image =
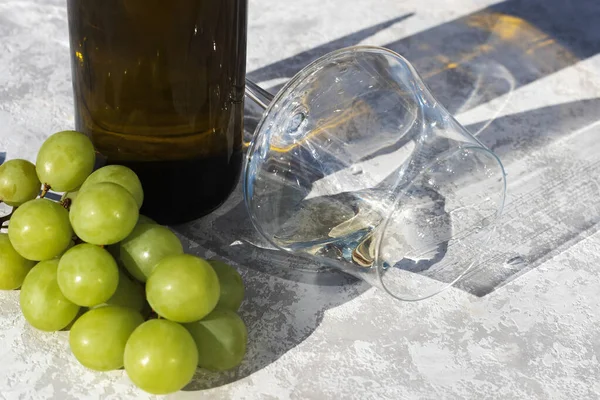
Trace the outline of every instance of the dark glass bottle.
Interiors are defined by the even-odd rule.
[[[223,203],[237,183],[240,174],[242,158],[243,108],[246,54],[247,0],[68,0],[68,7],[76,122],[76,129],[90,136],[96,148],[109,164],[120,164],[130,166],[140,176],[146,197],[141,211],[161,223],[172,224],[190,221],[208,213]]]

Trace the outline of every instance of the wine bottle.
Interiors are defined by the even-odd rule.
[[[133,169],[141,179],[146,196],[141,212],[164,224],[183,223],[207,214],[224,202],[236,185],[240,174],[242,159],[243,110],[246,52],[247,0],[68,0],[68,11],[76,129],[87,134],[106,163],[126,165]]]

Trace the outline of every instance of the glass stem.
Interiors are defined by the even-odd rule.
[[[251,99],[258,105],[265,110],[271,102],[273,100],[274,96],[250,80],[246,79],[246,95]]]

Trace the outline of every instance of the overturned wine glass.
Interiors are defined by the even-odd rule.
[[[480,263],[479,254],[491,237],[505,201],[506,184],[503,166],[497,157],[453,118],[443,106],[437,102],[408,61],[388,49],[368,46],[354,46],[327,54],[306,67],[295,76],[273,97],[251,82],[247,82],[247,94],[265,109],[248,149],[243,178],[243,193],[246,206],[256,230],[276,248],[293,253],[302,253],[367,281],[383,289],[397,299],[411,301],[428,298],[456,283],[467,271]]]

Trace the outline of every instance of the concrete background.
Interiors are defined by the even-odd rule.
[[[242,207],[239,189],[218,212],[207,218],[176,228],[191,251],[204,256],[220,256],[238,266],[247,284],[248,296],[240,311],[249,328],[249,352],[240,369],[224,374],[198,373],[191,385],[168,399],[589,399],[599,398],[600,236],[596,231],[600,217],[600,147],[598,117],[600,90],[600,28],[600,3],[594,0],[518,0],[378,1],[304,0],[293,2],[250,0],[248,76],[274,91],[308,62],[334,49],[355,44],[383,45],[399,52],[413,62],[439,100],[503,159],[508,173],[509,199],[496,242],[488,249],[490,257],[485,267],[472,271],[465,281],[429,300],[417,303],[397,303],[376,289],[334,272],[297,272],[289,267],[316,268],[304,260],[247,244],[259,244]],[[65,2],[60,0],[0,1],[0,146],[9,156],[32,159],[44,138],[53,132],[73,127],[73,117]],[[0,399],[140,399],[153,398],[135,388],[122,371],[95,373],[80,367],[68,350],[67,333],[43,334],[28,326],[19,312],[17,291],[0,293]]]

